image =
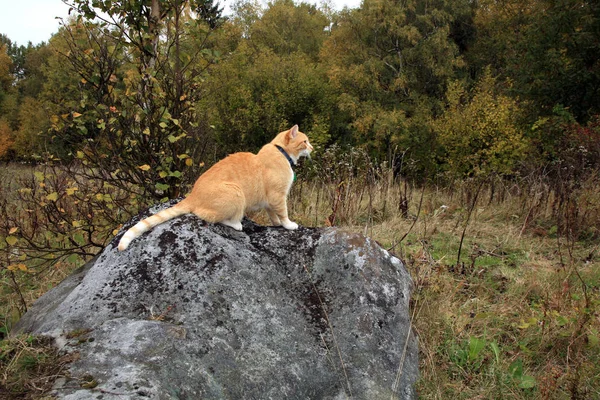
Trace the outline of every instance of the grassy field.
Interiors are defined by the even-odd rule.
[[[362,232],[372,237],[403,260],[415,283],[412,301],[413,323],[419,338],[421,378],[418,385],[419,397],[425,399],[600,399],[600,275],[596,218],[598,214],[598,187],[583,188],[562,214],[556,215],[557,199],[532,196],[519,190],[494,195],[487,186],[475,196],[477,189],[466,185],[443,190],[430,187],[423,190],[379,181],[368,188],[369,182],[347,182],[347,193],[337,205],[338,217],[345,229]],[[314,215],[321,215],[320,224],[326,224],[336,200],[341,198],[337,188],[322,189],[323,211],[315,210],[318,187],[303,190],[312,193],[313,201],[306,201],[307,194],[295,192],[296,210],[302,223],[315,224]],[[568,219],[574,220],[574,213],[588,217],[576,221],[578,226],[570,228]],[[401,217],[402,199],[408,199],[408,216]]]
[[[334,225],[370,236],[403,260],[414,281],[412,304],[414,328],[419,337],[421,378],[418,384],[420,399],[600,399],[600,280],[597,222],[599,211],[600,189],[593,185],[570,194],[573,201],[560,203],[551,191],[529,191],[522,187],[494,188],[490,185],[480,186],[466,182],[446,188],[428,186],[424,189],[393,178],[391,171],[373,171],[363,174],[326,174],[318,181],[298,181],[290,195],[290,211],[295,221],[308,226]],[[86,259],[83,252],[78,258],[64,258],[47,269],[39,269],[25,260],[21,269],[12,261],[3,261],[1,275],[0,326],[6,332],[17,317],[23,302],[29,304],[44,292],[55,285]],[[42,368],[47,363],[63,366],[60,358],[38,339],[18,337],[0,342],[0,386],[10,384],[18,392],[28,392],[31,399],[44,392],[26,385],[38,379],[29,372],[38,370],[47,376],[58,372]],[[5,224],[2,239],[3,260],[15,252],[7,239],[14,228]],[[63,209],[67,214],[70,201],[79,201],[73,196],[65,196]],[[253,216],[258,223],[267,223],[264,213]],[[45,198],[56,192],[46,187]]]

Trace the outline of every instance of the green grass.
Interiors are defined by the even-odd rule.
[[[58,351],[52,344],[51,339],[26,335],[19,335],[0,341],[0,399],[39,399],[52,388],[53,384],[57,377],[63,374],[65,363],[68,361],[65,356],[59,356]]]
[[[523,222],[511,217],[514,208],[504,205],[495,209],[483,210],[473,217],[467,228],[460,263],[457,258],[465,211],[459,208],[441,218],[421,215],[411,232],[395,249],[413,276],[415,287],[412,300],[416,315],[414,325],[419,335],[422,376],[418,386],[420,398],[433,399],[585,399],[600,398],[599,336],[600,286],[598,259],[594,252],[594,241],[567,242],[554,234],[540,235],[534,232],[520,233]],[[397,218],[391,223],[373,227],[374,237],[382,243],[391,243],[409,229],[413,222]]]

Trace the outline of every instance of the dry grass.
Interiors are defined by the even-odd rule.
[[[418,385],[419,397],[429,399],[600,399],[600,276],[597,225],[600,214],[600,190],[595,179],[571,191],[569,199],[560,198],[543,185],[485,187],[478,193],[475,182],[464,182],[449,188],[428,187],[424,189],[394,179],[391,169],[370,167],[367,160],[355,154],[335,170],[324,168],[311,180],[300,180],[293,187],[289,202],[291,218],[304,226],[336,225],[371,236],[403,260],[415,283],[412,304],[415,317],[413,323],[420,342],[421,378]],[[56,264],[56,271],[38,281],[32,276],[22,279],[25,301],[29,303],[63,278],[73,266]],[[20,300],[12,292],[5,273],[0,314],[7,318]],[[257,222],[268,224],[268,217],[263,213],[252,216]],[[359,168],[353,163],[366,164],[367,168]],[[13,271],[26,277],[27,272]]]
[[[345,201],[360,203],[349,205],[337,204],[340,224],[373,237],[385,248],[392,250],[402,259],[412,275],[415,283],[412,302],[415,317],[414,324],[420,343],[422,376],[418,388],[421,399],[585,399],[600,398],[600,270],[598,266],[598,246],[595,240],[576,240],[560,233],[552,219],[551,199],[533,211],[531,204],[540,204],[540,199],[526,195],[505,193],[503,202],[493,198],[487,187],[481,194],[469,215],[475,191],[467,186],[445,190],[429,188],[424,191],[408,189],[409,216],[405,219],[400,215],[401,199],[407,192],[404,184],[350,191]],[[339,186],[313,184],[306,193],[297,196],[294,211],[297,219],[306,224],[326,224],[334,210]],[[585,193],[585,206],[580,202],[578,212],[590,214],[597,203],[588,199],[600,197],[598,188],[591,187]],[[465,231],[460,260],[456,256]],[[315,196],[330,200],[317,203]]]
[[[58,351],[53,345],[51,339],[45,338],[19,335],[0,342],[0,399],[39,399],[51,389],[57,378],[64,375],[65,366],[70,360],[65,356],[59,356]]]

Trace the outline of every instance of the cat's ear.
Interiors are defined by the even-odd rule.
[[[297,135],[299,130],[298,125],[295,125],[289,130],[288,137],[289,135],[289,139],[295,139]]]

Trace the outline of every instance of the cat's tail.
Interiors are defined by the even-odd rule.
[[[118,250],[123,251],[128,247],[131,241],[156,226],[174,218],[189,212],[188,208],[179,203],[174,206],[159,212],[139,222],[127,231],[122,237],[118,245]]]

